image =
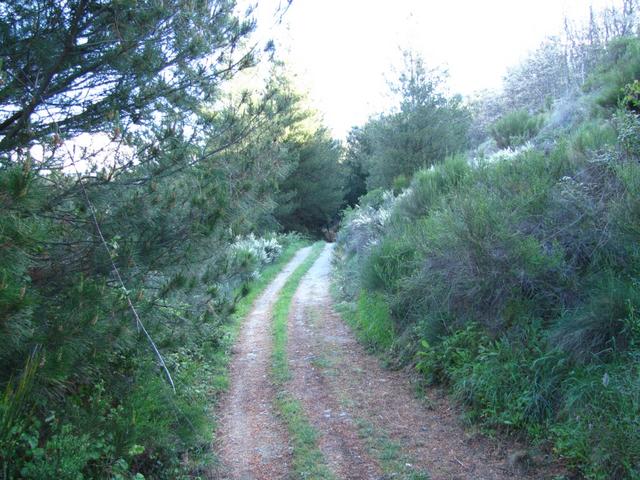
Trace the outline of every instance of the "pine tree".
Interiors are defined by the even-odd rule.
[[[443,92],[444,73],[435,70],[429,71],[420,57],[408,52],[405,56],[405,65],[398,82],[394,87],[394,91],[399,97],[399,108],[395,113],[387,114],[371,120],[366,127],[371,140],[371,154],[365,162],[368,189],[389,188],[397,184],[406,183],[417,170],[428,167],[457,152],[464,150],[467,144],[467,133],[470,122],[469,112],[463,107],[461,97],[457,96],[447,97]]]
[[[186,112],[196,111],[203,101],[215,101],[219,82],[252,63],[251,53],[238,54],[240,44],[253,27],[253,22],[239,20],[233,13],[235,2],[230,0],[202,1],[166,0],[41,0],[31,1],[17,0],[0,5],[0,51],[2,78],[0,85],[0,153],[8,153],[15,149],[28,147],[53,134],[66,138],[80,133],[106,131],[118,134],[129,130],[131,126],[148,127],[170,120],[184,119]]]
[[[327,229],[336,221],[338,212],[343,204],[344,196],[343,186],[344,178],[344,169],[341,163],[341,147],[323,128],[315,132],[290,139],[285,144],[293,161],[294,168],[281,184],[280,206],[276,212],[276,217],[285,230],[308,232],[314,235],[319,235],[323,228]]]
[[[251,46],[244,45],[254,23],[236,18],[233,0],[155,0],[71,1],[37,0],[0,4],[0,340],[0,418],[0,470],[11,478],[98,478],[142,473],[153,478],[178,478],[184,452],[208,449],[209,436],[201,392],[192,388],[189,368],[219,344],[238,292],[254,271],[233,260],[231,244],[237,236],[261,228],[269,228],[279,182],[291,168],[281,145],[298,117],[293,107],[296,98],[274,78],[262,93],[252,92],[229,99],[222,93],[221,84],[255,61]],[[177,394],[163,381],[156,359],[130,310],[133,305],[175,377]],[[84,150],[79,139],[84,136],[95,144]]]

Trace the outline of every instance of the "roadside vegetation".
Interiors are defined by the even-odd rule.
[[[293,235],[282,236],[279,243],[269,241],[268,243],[271,247],[276,246],[278,251],[281,245],[285,245],[279,253],[270,250],[272,255],[277,253],[272,262],[262,268],[256,278],[243,286],[245,295],[235,304],[230,320],[220,327],[219,345],[208,353],[205,358],[206,365],[198,367],[204,370],[203,383],[209,389],[208,408],[209,413],[215,414],[218,397],[229,388],[228,368],[231,360],[231,352],[243,322],[251,310],[255,301],[299,250],[308,244],[308,241]],[[216,426],[212,419],[209,419],[215,431]],[[251,243],[256,243],[251,239]]]
[[[338,237],[335,289],[345,315],[363,341],[396,365],[414,365],[427,384],[443,384],[465,408],[467,418],[488,430],[517,435],[550,450],[577,474],[594,479],[640,478],[640,281],[640,207],[640,118],[637,106],[640,71],[640,41],[637,37],[638,21],[629,1],[622,10],[593,15],[585,29],[567,28],[563,40],[551,38],[506,78],[504,92],[486,95],[467,107],[473,121],[459,131],[470,149],[444,149],[439,153],[422,147],[442,140],[437,130],[417,129],[406,142],[407,129],[385,131],[385,139],[376,137],[382,116],[353,131],[347,155],[366,188],[353,208],[346,210]],[[422,164],[412,161],[382,182],[376,162],[386,162],[386,145],[395,143],[412,149],[414,159],[424,153]],[[411,87],[425,97],[414,103],[434,109],[459,107],[434,100],[427,71],[423,69],[425,88]],[[405,113],[405,96],[396,115],[406,115],[405,127],[412,124],[411,110]],[[409,71],[422,68],[414,60]],[[610,28],[615,17],[619,30]],[[395,162],[405,157],[396,151]]]

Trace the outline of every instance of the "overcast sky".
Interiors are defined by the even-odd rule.
[[[308,93],[312,105],[323,114],[325,122],[337,137],[344,138],[351,126],[363,124],[370,115],[389,108],[388,81],[395,79],[401,62],[401,49],[408,48],[421,53],[429,66],[445,66],[450,74],[449,85],[452,92],[468,94],[481,89],[498,87],[507,67],[514,65],[547,36],[560,32],[564,15],[572,18],[585,17],[591,4],[598,8],[620,2],[613,0],[320,0],[294,0],[280,22],[274,21],[274,13],[285,0],[259,0],[257,14],[260,38],[275,38],[278,55],[296,76],[298,87]]]

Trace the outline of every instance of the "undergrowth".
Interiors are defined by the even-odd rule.
[[[378,295],[363,291],[358,297],[358,301],[354,303],[344,302],[338,303],[336,307],[341,316],[349,326],[353,327],[359,341],[372,350],[382,352],[391,347],[394,339],[394,329],[387,305],[383,298]]]

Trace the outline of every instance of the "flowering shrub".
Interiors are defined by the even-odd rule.
[[[500,150],[485,157],[481,158],[475,157],[471,159],[470,164],[476,166],[482,164],[491,164],[500,162],[513,160],[515,159],[524,153],[531,151],[533,149],[533,145],[531,142],[527,142],[519,146],[513,147],[507,147]]]
[[[265,238],[257,237],[252,233],[245,237],[237,237],[235,242],[231,245],[230,249],[232,261],[250,272],[250,276],[253,278],[257,277],[262,266],[272,263],[281,253],[282,247],[276,238]]]
[[[377,244],[384,231],[384,228],[391,216],[391,213],[398,198],[390,191],[385,191],[382,196],[382,201],[377,207],[370,205],[357,206],[346,213],[339,233],[337,239],[338,244],[342,249],[345,255],[349,256],[362,254],[373,246]]]

